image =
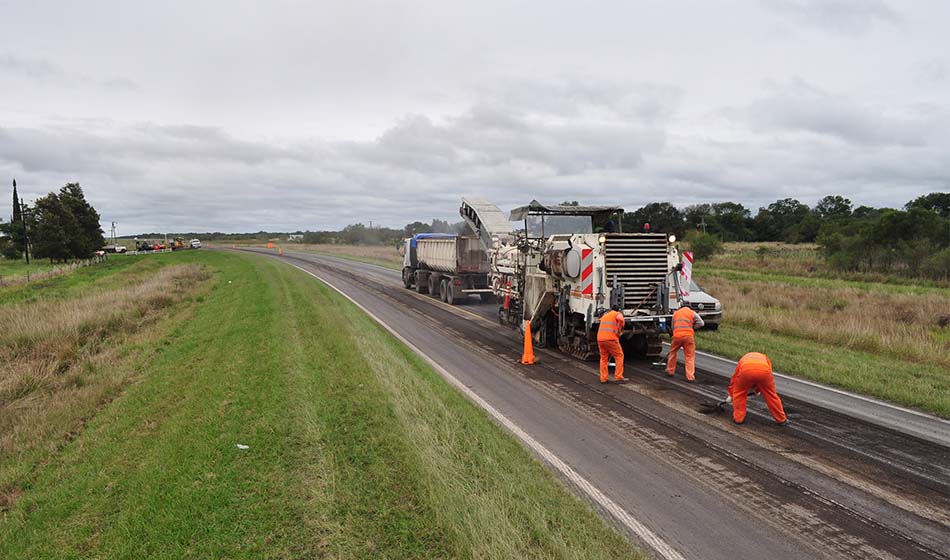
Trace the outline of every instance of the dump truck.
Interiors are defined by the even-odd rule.
[[[493,293],[488,284],[489,264],[485,249],[478,237],[435,233],[421,233],[404,240],[402,248],[404,260],[404,266],[402,270],[402,280],[407,289],[415,288],[418,293],[431,295],[451,305],[461,301],[471,295],[478,294],[484,301],[493,298]]]

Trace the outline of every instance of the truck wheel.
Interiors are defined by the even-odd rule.
[[[434,274],[431,274],[428,279],[428,290],[430,295],[434,297],[439,298],[440,277]]]
[[[428,282],[429,274],[422,274],[416,273],[415,285],[417,293],[422,294],[427,293],[428,289]]]
[[[413,274],[411,268],[404,268],[402,271],[402,278],[404,287],[408,289],[412,288],[413,280]]]
[[[454,305],[456,297],[454,292],[455,292],[453,284],[447,282],[445,289],[445,302],[450,305]]]
[[[449,283],[450,283],[448,279],[442,279],[440,287],[440,298],[442,302],[447,302],[447,294],[449,289]]]

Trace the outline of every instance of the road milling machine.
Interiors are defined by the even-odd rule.
[[[544,205],[536,201],[512,211],[507,218],[494,204],[482,199],[464,198],[459,213],[485,245],[490,261],[489,285],[499,302],[498,318],[501,323],[523,329],[526,321],[530,321],[534,342],[541,347],[554,347],[582,359],[589,360],[599,356],[596,340],[600,317],[616,303],[625,315],[625,328],[620,340],[626,354],[633,356],[658,357],[662,350],[660,336],[671,325],[670,292],[677,298],[680,291],[677,282],[680,259],[673,236],[661,233],[622,233],[621,228],[623,208],[607,206]],[[522,229],[512,228],[512,222],[518,222]]]

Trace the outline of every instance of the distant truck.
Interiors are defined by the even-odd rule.
[[[423,233],[404,240],[402,248],[404,260],[402,274],[404,286],[408,289],[415,288],[417,292],[423,294],[427,293],[451,305],[476,293],[484,301],[490,301],[494,296],[488,282],[490,268],[487,254],[479,238],[452,234]]]

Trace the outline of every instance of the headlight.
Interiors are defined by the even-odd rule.
[[[599,243],[601,244],[605,244],[606,240],[606,237],[602,235],[602,236],[599,237]]]
[[[676,236],[671,234],[669,237],[669,242],[671,243],[675,243],[676,239]]]
[[[714,308],[716,311],[720,311],[722,308],[722,306],[720,302],[716,302]]]

